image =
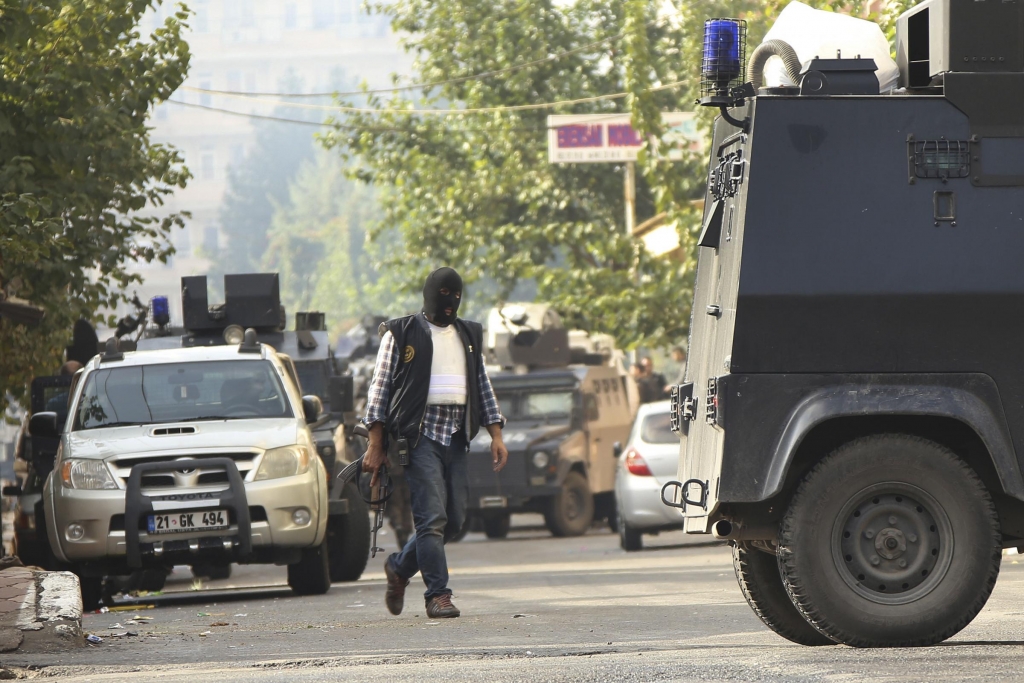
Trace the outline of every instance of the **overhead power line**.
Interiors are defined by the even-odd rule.
[[[431,88],[474,80],[482,80],[514,72],[541,64],[557,61],[566,57],[586,51],[598,46],[621,39],[626,33],[620,33],[575,48],[541,58],[503,68],[460,77],[431,82],[384,88],[343,92],[297,93],[261,92],[256,93],[240,91],[190,87],[186,89],[209,94],[243,96],[249,98],[274,97],[309,98],[342,97],[392,93]],[[667,20],[666,19],[648,21],[647,27],[653,27]]]
[[[551,102],[517,105],[458,109],[410,109],[351,107],[340,105],[323,105],[291,102],[273,99],[260,99],[260,103],[273,104],[285,107],[320,111],[365,114],[420,115],[447,115],[500,113],[549,109],[581,104],[620,99],[629,96],[629,91],[611,94]],[[680,80],[670,83],[645,89],[641,92],[657,92],[682,86],[686,81]],[[234,94],[223,93],[219,96],[251,100],[248,96]],[[180,90],[194,92],[207,93],[189,86],[181,86]]]
[[[185,107],[198,109],[245,118],[325,128],[374,132],[411,132],[407,129],[391,127],[360,126],[328,122],[320,122],[267,115],[254,114],[200,104],[169,99],[165,102]],[[480,132],[493,133],[495,129],[477,128],[463,128],[446,128],[445,132],[461,133],[466,132]],[[546,130],[547,127],[523,127],[505,129],[517,132],[536,132]]]

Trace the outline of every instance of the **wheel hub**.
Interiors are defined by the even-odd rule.
[[[848,584],[858,593],[872,601],[889,604],[909,602],[918,599],[932,590],[947,569],[952,556],[952,536],[950,524],[941,506],[923,490],[903,483],[892,482],[869,487],[851,498],[837,518],[833,534],[833,554],[838,570]]]
[[[574,520],[579,516],[582,508],[583,507],[580,494],[576,491],[570,491],[569,495],[565,496],[565,504],[564,509],[567,519]]]
[[[907,546],[904,534],[901,530],[897,528],[888,527],[879,532],[875,539],[875,546],[877,554],[883,558],[889,560],[895,560],[901,556],[906,552]]]

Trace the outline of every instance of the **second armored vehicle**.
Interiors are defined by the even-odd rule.
[[[635,383],[625,372],[609,341],[599,348],[586,334],[565,330],[557,313],[544,304],[521,304],[493,311],[488,321],[488,343],[493,363],[501,370],[490,375],[503,415],[508,419],[503,435],[510,454],[504,471],[493,473],[489,451],[489,437],[484,433],[471,444],[469,467],[469,510],[481,519],[487,536],[497,538],[507,535],[512,512],[543,512],[548,529],[556,536],[575,536],[587,532],[595,518],[606,518],[614,525],[614,480],[619,446],[626,441],[639,403]]]
[[[703,102],[723,108],[714,130],[704,227],[701,235],[686,384],[678,387],[675,420],[683,439],[678,485],[662,492],[669,503],[682,508],[688,534],[714,534],[735,543],[734,567],[745,596],[765,624],[786,638],[809,645],[914,646],[939,642],[964,629],[985,605],[999,574],[1002,548],[1024,545],[1024,381],[1017,344],[1024,306],[1024,211],[1024,3],[926,0],[899,19],[896,50],[902,91],[880,94],[875,62],[844,48],[841,58],[800,59],[786,43],[768,41],[752,54],[747,83],[740,82],[742,22],[712,19],[706,25]],[[781,56],[797,86],[759,89],[760,72],[771,55]]]

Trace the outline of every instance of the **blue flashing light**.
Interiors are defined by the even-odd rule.
[[[740,24],[737,20],[723,19],[712,19],[705,22],[704,33],[702,73],[704,77],[719,84],[725,84],[741,75],[741,33]]]
[[[162,327],[170,323],[169,311],[169,305],[167,296],[156,296],[151,299],[152,318],[153,322]]]

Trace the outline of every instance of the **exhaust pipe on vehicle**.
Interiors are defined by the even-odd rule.
[[[715,538],[720,540],[743,541],[768,540],[773,541],[777,540],[778,530],[776,525],[754,525],[748,526],[739,521],[724,519],[720,519],[712,525],[712,532]]]

